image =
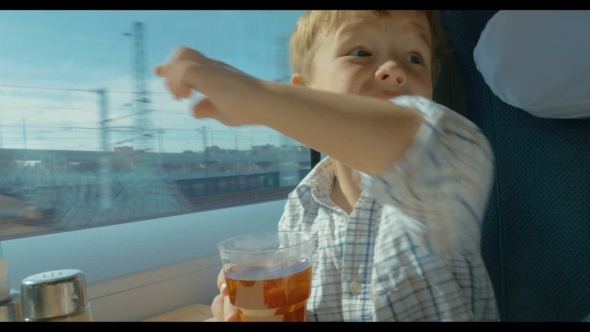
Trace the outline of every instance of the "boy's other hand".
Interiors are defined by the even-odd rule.
[[[218,276],[217,283],[220,293],[220,294],[215,297],[212,303],[211,308],[213,314],[217,322],[229,321],[237,321],[237,311],[235,307],[230,303],[229,295],[225,281],[223,270],[221,270]]]

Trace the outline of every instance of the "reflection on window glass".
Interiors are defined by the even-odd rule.
[[[263,79],[289,82],[288,38],[301,12],[297,11],[0,11],[0,239],[141,220],[282,198],[310,171],[310,152],[308,148],[265,127],[227,127],[213,120],[196,120],[188,115],[193,101],[177,101],[169,94],[161,80],[151,73],[152,67],[162,62],[173,47],[186,45]]]

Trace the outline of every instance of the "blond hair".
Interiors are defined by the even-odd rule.
[[[363,11],[341,10],[333,10],[329,11],[319,10],[312,10],[303,14],[299,19],[290,40],[289,51],[289,57],[292,73],[299,73],[304,75],[311,72],[311,61],[319,44],[319,40],[347,20],[372,13],[378,16],[389,16],[389,11],[385,10]],[[440,74],[441,68],[441,61],[447,54],[446,43],[446,39],[441,25],[438,11],[429,11],[424,11],[428,20],[431,37],[431,41],[432,61],[431,65],[432,71],[431,76],[433,84],[437,79]]]

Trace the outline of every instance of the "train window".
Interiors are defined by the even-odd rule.
[[[227,127],[215,121],[192,119],[188,113],[192,101],[175,101],[150,69],[163,61],[175,46],[187,45],[263,79],[288,82],[290,71],[288,65],[288,38],[301,11],[0,11],[0,241],[36,235],[154,219],[285,198],[311,168],[309,148],[264,127]]]

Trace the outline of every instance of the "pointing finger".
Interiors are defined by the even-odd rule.
[[[153,70],[156,75],[162,77],[167,76],[168,72],[167,67],[166,65],[159,65],[155,67],[154,68]]]

